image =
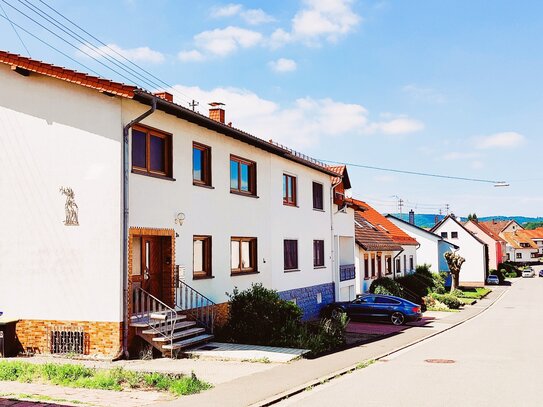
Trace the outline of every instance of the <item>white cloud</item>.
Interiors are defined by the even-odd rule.
[[[405,85],[402,89],[402,91],[410,95],[416,100],[437,104],[441,104],[446,102],[446,97],[436,90],[432,88],[428,88],[419,86],[415,84]]]
[[[335,137],[357,135],[362,136],[374,133],[381,133],[392,134],[383,120],[376,125],[370,121],[367,109],[361,105],[336,101],[329,98],[317,99],[307,97],[298,99],[286,105],[282,106],[270,100],[265,99],[250,91],[236,88],[216,88],[209,91],[196,87],[188,87],[179,85],[175,88],[185,94],[189,94],[200,102],[200,106],[203,114],[207,114],[204,108],[208,102],[217,101],[225,103],[226,107],[227,122],[233,121],[233,125],[265,140],[272,139],[294,148],[305,148],[319,144],[320,139],[327,137]],[[400,120],[411,120],[405,116]],[[413,131],[410,127],[407,131]]]
[[[218,29],[202,32],[196,35],[194,38],[197,47],[211,54],[219,56],[225,56],[235,51],[239,48],[248,48],[253,47],[261,43],[263,38],[259,32],[254,31],[232,26],[229,26],[223,29]]]
[[[88,57],[83,51],[95,58],[103,58],[107,56],[115,58],[119,58],[119,54],[134,62],[147,62],[157,64],[164,62],[165,57],[161,52],[153,50],[148,47],[140,47],[129,49],[124,49],[115,44],[109,44],[106,46],[102,46],[94,48],[88,44],[82,44],[79,48],[79,54]]]
[[[178,53],[178,59],[185,62],[194,62],[203,61],[205,58],[203,54],[197,50],[192,50],[188,51],[182,51]]]
[[[282,73],[295,71],[297,68],[297,64],[294,60],[283,58],[279,58],[279,59],[274,61],[270,61],[269,64],[270,68],[276,72]]]
[[[361,17],[352,10],[352,0],[304,0],[304,7],[298,11],[292,20],[292,24],[290,32],[280,29],[276,30],[271,37],[272,46],[279,46],[285,43],[293,41],[299,41],[312,46],[319,45],[323,39],[332,42],[336,41],[342,36],[352,32],[361,21]]]
[[[370,127],[373,131],[381,132],[381,133],[389,135],[398,135],[411,133],[419,131],[424,129],[424,123],[418,120],[412,119],[408,117],[398,117],[390,120],[373,123]]]
[[[524,136],[518,133],[514,132],[504,132],[475,138],[475,144],[476,148],[481,149],[506,148],[513,148],[518,147],[523,144],[526,140]]]
[[[261,9],[249,9],[241,12],[241,16],[248,24],[253,25],[258,25],[272,22],[276,21],[274,17],[266,13]]]
[[[239,4],[227,4],[227,5],[220,7],[213,8],[211,12],[211,16],[215,18],[221,18],[228,17],[239,16],[247,23],[251,25],[258,25],[272,22],[276,21],[275,18],[265,12],[261,9],[245,9],[243,5]]]
[[[211,16],[216,18],[229,17],[236,15],[240,13],[243,7],[241,4],[227,4],[227,5],[220,7],[213,8],[211,11]]]

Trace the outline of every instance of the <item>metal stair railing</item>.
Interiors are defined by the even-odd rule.
[[[211,300],[181,280],[178,280],[176,295],[176,309],[185,312],[189,316],[207,328],[211,334],[213,333],[215,320],[215,303]]]
[[[174,308],[169,306],[138,286],[134,291],[134,300],[131,314],[141,321],[146,321],[147,324],[155,333],[160,335],[168,340],[171,346],[173,346],[173,336],[177,313]]]

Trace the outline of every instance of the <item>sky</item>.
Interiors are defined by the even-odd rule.
[[[87,67],[108,78],[133,83],[152,91],[160,88],[111,71],[104,54],[120,53],[165,82],[161,86],[172,91],[176,102],[185,106],[196,99],[200,113],[207,113],[209,101],[225,102],[226,121],[263,139],[272,139],[320,160],[505,182],[509,187],[495,187],[492,183],[472,182],[410,175],[348,166],[353,196],[374,205],[381,212],[398,212],[398,199],[404,201],[403,212],[413,209],[418,213],[445,213],[447,203],[454,214],[464,216],[474,212],[479,216],[508,215],[543,216],[543,2],[536,0],[439,0],[305,0],[261,1],[107,0],[83,1],[52,0],[0,0],[0,16],[8,16],[15,25],[22,43],[8,21],[0,17],[0,49],[88,72]],[[61,20],[47,5],[81,26],[110,47],[97,51],[73,40],[74,48],[22,15],[19,10],[44,24],[35,11],[45,11]],[[67,55],[62,55],[24,32],[23,28]]]

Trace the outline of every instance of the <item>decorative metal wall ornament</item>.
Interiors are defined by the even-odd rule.
[[[185,214],[181,212],[179,213],[177,213],[175,219],[175,224],[182,226],[183,223],[185,219]]]
[[[68,187],[60,187],[60,193],[66,196],[65,211],[65,219],[64,224],[67,226],[79,226],[78,215],[78,207],[75,201],[75,195],[72,189]]]

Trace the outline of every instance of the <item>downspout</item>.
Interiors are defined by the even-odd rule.
[[[334,283],[334,300],[337,301],[339,297],[339,295],[336,296],[336,291],[339,290],[339,282],[336,282],[336,278],[338,274],[335,270],[335,251],[334,246],[335,248],[334,233],[334,222],[333,217],[334,215],[333,211],[334,199],[334,190],[342,181],[341,177],[339,177],[339,180],[331,185],[330,190],[330,207],[331,229],[331,246],[332,280]]]
[[[153,96],[151,109],[145,112],[127,124],[123,129],[123,183],[122,187],[123,191],[123,334],[122,355],[128,359],[128,334],[129,328],[128,323],[129,319],[128,310],[128,248],[129,210],[129,130],[136,124],[155,112],[157,104],[157,98]]]

